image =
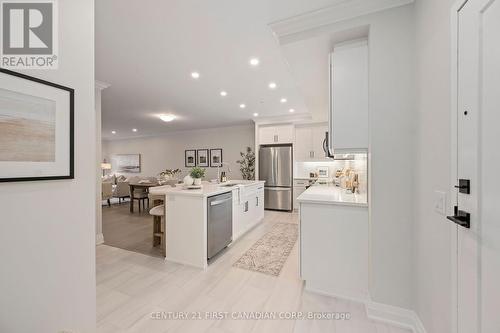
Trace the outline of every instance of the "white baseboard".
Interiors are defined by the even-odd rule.
[[[100,245],[104,243],[104,237],[102,233],[98,234],[96,236],[96,245]]]
[[[398,307],[388,305],[371,301],[367,301],[365,304],[368,318],[395,326],[411,330],[415,333],[426,333],[425,327],[418,316],[414,311]]]
[[[308,286],[307,281],[306,281],[304,285],[304,290],[313,293],[324,296],[327,296],[342,299],[355,302],[360,303],[366,304],[368,301],[368,297],[365,295],[348,295],[343,293],[331,292],[325,292],[325,291]]]

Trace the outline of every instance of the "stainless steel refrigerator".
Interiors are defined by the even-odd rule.
[[[265,181],[265,185],[264,189],[265,193],[264,208],[266,209],[290,211],[294,208],[292,207],[293,171],[293,166],[292,145],[276,145],[274,146],[261,146],[259,152],[259,179]]]

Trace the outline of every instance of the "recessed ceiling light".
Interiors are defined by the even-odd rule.
[[[253,115],[254,117],[258,117],[260,115],[258,113],[254,113]]]
[[[159,117],[162,121],[166,122],[170,122],[174,120],[176,117],[175,115],[167,114],[163,115],[160,115]]]
[[[133,132],[137,132],[138,130],[135,128],[132,129]]]
[[[270,89],[275,89],[277,88],[277,84],[274,82],[270,82],[268,86]]]
[[[200,75],[198,72],[192,72],[191,75],[192,78],[197,79],[201,76]]]
[[[116,131],[112,130],[114,131],[111,131],[112,134],[116,134]]]
[[[243,109],[247,107],[246,106],[245,104],[240,104],[239,107]]]
[[[281,98],[280,102],[282,103],[286,103],[287,101],[287,99],[285,98]]]
[[[260,62],[258,58],[251,58],[249,62],[250,64],[250,65],[254,66],[258,66]]]
[[[295,111],[295,109],[291,108],[293,109],[289,109],[290,114],[291,113],[294,113]]]
[[[227,96],[227,92],[226,91],[222,91],[221,90],[220,95],[223,97]]]

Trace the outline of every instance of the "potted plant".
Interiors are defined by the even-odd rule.
[[[242,178],[245,180],[254,180],[255,178],[255,154],[252,150],[251,147],[247,147],[245,154],[244,152],[240,152],[242,159],[237,161],[238,164],[240,164],[240,170],[242,174]]]
[[[205,177],[205,169],[199,167],[195,167],[191,169],[190,175],[194,180],[194,185],[201,185],[202,178]]]

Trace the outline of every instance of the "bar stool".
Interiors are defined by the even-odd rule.
[[[153,247],[160,245],[162,249],[161,253],[165,254],[165,231],[163,226],[165,211],[165,205],[159,205],[152,208],[149,213],[153,216]]]

